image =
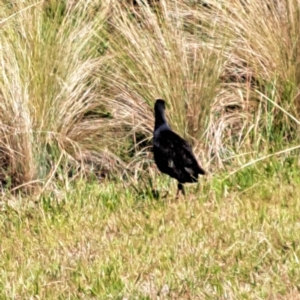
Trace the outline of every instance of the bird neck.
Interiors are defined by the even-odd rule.
[[[160,107],[155,110],[155,130],[160,127],[160,126],[165,124],[168,125],[167,122],[165,115],[164,109],[161,107]]]

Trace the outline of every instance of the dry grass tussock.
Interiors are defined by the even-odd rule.
[[[0,5],[5,8],[2,12],[4,19],[1,30],[1,65],[0,88],[1,105],[0,109],[1,119],[0,133],[2,161],[2,175],[8,175],[0,181],[6,184],[10,177],[13,188],[24,183],[27,188],[38,181],[45,181],[48,175],[65,164],[72,158],[80,158],[80,153],[84,151],[101,151],[107,147],[102,142],[102,138],[110,128],[109,121],[95,116],[101,114],[101,103],[99,93],[103,87],[101,79],[96,75],[103,67],[108,57],[94,55],[98,51],[102,51],[101,45],[96,44],[94,31],[102,28],[110,6],[99,3],[97,18],[93,18],[89,3],[84,1],[68,6],[69,2],[51,1],[38,3],[18,1],[11,3],[4,2]]]
[[[153,125],[152,110],[154,99],[158,97],[166,99],[168,103],[168,118],[173,128],[192,142],[196,153],[207,169],[214,170],[225,167],[236,169],[246,164],[251,160],[273,151],[279,150],[291,143],[296,144],[299,119],[299,85],[300,81],[299,64],[299,2],[295,0],[280,0],[269,3],[260,0],[248,1],[233,0],[196,2],[179,0],[152,1],[150,5],[143,1],[108,1],[15,1],[11,3],[1,0],[1,32],[0,117],[1,183],[16,188],[20,186],[28,188],[35,184],[49,182],[57,172],[75,167],[72,161],[85,165],[85,156],[94,157],[96,162],[101,155],[111,162],[109,169],[125,169],[124,161],[141,169],[149,159],[148,155]],[[97,170],[102,167],[97,162]]]

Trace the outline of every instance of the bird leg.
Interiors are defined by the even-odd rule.
[[[181,190],[182,193],[184,197],[185,195],[185,191],[184,187],[182,183],[178,183],[178,187],[176,196],[176,200],[178,197]]]

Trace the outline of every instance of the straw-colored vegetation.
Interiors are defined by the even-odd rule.
[[[300,299],[299,270],[300,244],[299,139],[300,111],[300,5],[298,0],[211,0],[199,1],[177,0],[137,1],[101,0],[78,0],[12,1],[0,0],[0,182],[1,186],[0,215],[0,299],[91,299]],[[158,173],[152,161],[151,144],[153,125],[153,105],[156,97],[167,100],[167,116],[173,129],[190,141],[201,164],[209,173],[199,184],[188,187],[186,198],[174,201],[175,182]]]

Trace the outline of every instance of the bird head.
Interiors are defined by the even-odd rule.
[[[168,104],[162,99],[157,99],[155,103],[155,106],[154,107],[156,111],[158,110],[160,111],[165,110],[166,106],[168,106]]]
[[[165,101],[161,99],[157,99],[155,103],[155,107],[163,107],[165,110]]]

